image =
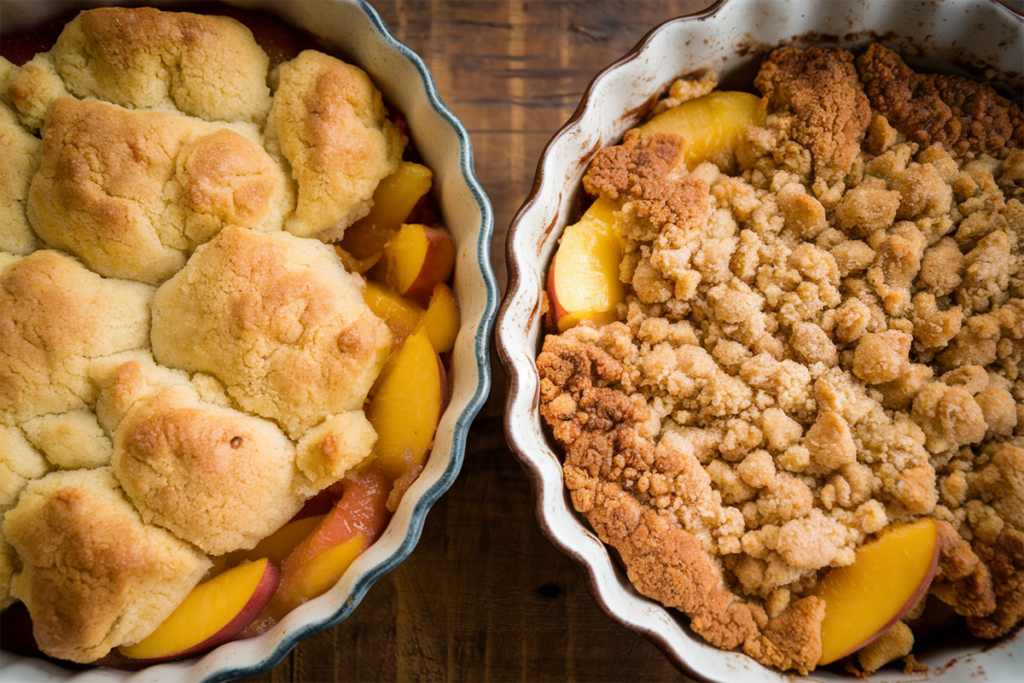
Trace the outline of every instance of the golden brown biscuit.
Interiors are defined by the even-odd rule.
[[[19,495],[29,481],[42,477],[50,468],[46,460],[25,438],[23,433],[16,427],[7,427],[0,424],[0,521],[3,514],[15,504]],[[11,581],[17,561],[17,555],[0,532],[0,612],[16,601],[10,594]]]
[[[185,372],[174,370],[157,365],[148,351],[130,351],[100,359],[90,364],[89,377],[98,389],[95,411],[99,422],[107,434],[112,438],[123,417],[138,400],[166,386],[190,387],[189,377]]]
[[[112,443],[101,427],[94,412],[83,409],[41,416],[24,421],[22,426],[29,441],[41,451],[49,462],[61,469],[93,468],[109,464],[112,452]]]
[[[233,406],[231,399],[227,394],[225,388],[221,382],[211,375],[203,373],[195,373],[191,378],[191,383],[193,387],[197,392],[200,399],[204,402],[227,408]]]
[[[242,413],[201,403],[191,388],[167,387],[141,400],[127,413],[116,434],[112,469],[146,522],[159,525],[214,555],[252,546],[284,524],[300,509],[307,496],[296,493],[291,485],[296,474],[294,446],[274,423]]]
[[[369,389],[388,356],[391,338],[387,326],[369,311],[362,298],[360,277],[346,272],[331,247],[284,233],[258,233],[229,226],[192,256],[185,268],[159,288],[154,299],[152,337],[154,357],[162,365],[211,374],[224,384],[228,394],[243,410],[277,421],[291,438],[297,438],[328,416],[361,407]]]
[[[305,476],[305,480],[298,480],[297,486],[311,495],[337,481],[350,469],[365,460],[371,453],[377,438],[375,431],[362,410],[353,410],[329,418],[305,434],[297,443],[297,466]]]
[[[379,181],[397,169],[406,140],[397,127],[389,120],[380,93],[361,69],[319,52],[304,51],[295,59],[280,66],[280,85],[276,90],[268,128],[268,142],[276,141],[289,163],[298,186],[297,210],[285,223],[285,229],[298,236],[316,236],[326,241],[340,239],[346,227],[367,213],[372,205],[372,195]]]
[[[4,87],[3,92],[17,111],[21,124],[33,131],[39,131],[49,107],[57,98],[70,95],[56,72],[51,53],[39,53],[22,66],[13,68]]]
[[[38,166],[40,147],[39,140],[22,128],[13,112],[0,102],[0,149],[4,149],[4,162],[0,167],[0,251],[23,255],[30,253],[38,248],[39,242],[29,225],[26,215],[26,201],[31,180]]]
[[[211,562],[204,556],[251,547],[291,519],[307,499],[371,456],[377,436],[362,410],[366,395],[390,353],[391,333],[363,302],[361,277],[346,272],[333,250],[316,239],[339,238],[349,224],[369,210],[377,183],[396,169],[407,139],[389,119],[380,94],[363,71],[320,53],[304,53],[273,76],[280,95],[272,122],[267,58],[245,27],[230,18],[111,7],[84,12],[66,26],[54,49],[19,67],[0,57],[0,142],[9,152],[0,171],[0,522],[0,609],[19,599],[27,603],[41,650],[55,657],[86,663],[148,635],[197,583]]]
[[[70,251],[98,274],[157,284],[182,268],[189,253],[229,223],[258,230],[278,230],[291,204],[290,190],[280,168],[257,143],[230,129],[168,112],[135,112],[102,102],[60,98],[51,106],[43,130],[43,150],[39,171],[31,183],[27,208],[29,219],[41,239],[52,247]],[[238,129],[256,138],[254,131]]]
[[[293,211],[294,201],[292,189],[279,165],[254,140],[247,140],[235,130],[222,128],[186,143],[179,153],[169,195],[168,208],[183,212],[182,230],[191,248],[207,241],[227,224],[263,231],[275,231],[281,229],[284,217]]]
[[[18,260],[0,272],[0,423],[10,425],[37,416],[85,407],[95,399],[95,387],[87,378],[88,365],[93,358],[148,346],[150,311],[153,289],[143,284],[103,278],[87,270],[74,259],[50,250],[41,250]]]
[[[0,516],[15,504],[20,493],[29,481],[43,477],[50,469],[50,465],[45,458],[26,438],[23,432],[19,428],[0,425]]]
[[[41,650],[49,655],[78,662],[93,662],[118,645],[137,642],[160,624],[200,580],[211,563],[201,552],[162,529],[144,524],[124,496],[109,468],[55,472],[29,484],[15,507],[4,518],[3,533],[24,564],[12,578],[11,593],[26,604],[33,620],[33,634]]]
[[[270,107],[270,94],[266,82],[269,60],[253,39],[251,32],[236,20],[225,17],[159,11],[151,8],[102,8],[83,12],[66,25],[53,49],[53,60],[69,91],[79,97],[94,97],[132,108],[176,108],[184,113],[209,120],[263,122]]]

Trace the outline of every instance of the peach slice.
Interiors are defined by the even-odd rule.
[[[568,226],[564,232],[548,273],[547,290],[552,313],[559,332],[563,332],[584,320],[591,320],[600,325],[618,320],[617,306],[625,301],[625,291],[619,277],[619,266],[621,258],[621,242],[615,230],[614,203],[601,197],[593,203],[578,223]]]
[[[813,592],[825,601],[826,611],[821,627],[822,652],[819,664],[824,665],[835,661],[869,644],[906,613],[927,590],[937,570],[939,553],[937,527],[933,519],[923,518],[912,523],[894,526],[883,532],[876,540],[866,543],[857,550],[854,562],[849,566],[832,569],[819,583]]]
[[[279,582],[280,574],[274,564],[265,558],[254,562],[246,563],[230,569],[195,587],[185,599],[157,629],[138,643],[117,648],[121,654],[134,660],[160,661],[187,656],[208,650],[237,636],[271,601]]]
[[[394,291],[423,305],[427,300],[436,284],[448,280],[453,271],[455,262],[455,246],[451,235],[445,230],[418,224],[404,224],[384,247],[384,255],[387,266],[386,283]]]
[[[357,259],[367,259],[380,252],[386,243],[407,219],[418,201],[431,189],[432,173],[428,167],[403,160],[394,174],[383,179],[378,185],[373,196],[373,206],[369,214],[347,228],[339,246]]]
[[[398,352],[406,338],[415,331],[420,324],[424,311],[418,304],[372,281],[367,281],[363,294],[365,303],[375,315],[383,320],[392,334],[392,356]]]
[[[246,561],[252,562],[262,558],[266,558],[276,565],[280,565],[297,546],[303,540],[310,535],[323,519],[325,515],[316,515],[292,520],[270,535],[264,538],[253,549],[233,552],[225,556],[225,564],[229,567],[234,566]]]
[[[735,154],[744,130],[751,125],[760,126],[764,124],[765,112],[759,97],[749,93],[734,91],[715,91],[704,96],[687,101],[654,117],[638,128],[643,133],[674,133],[683,139],[683,154],[680,163],[684,163],[691,170],[701,163],[709,160],[724,171],[732,170],[735,160]]]
[[[323,594],[337,582],[352,563],[369,545],[364,535],[359,534],[354,537],[313,557],[306,563],[299,565],[295,575],[295,582],[303,586],[305,595],[313,597]]]
[[[333,244],[334,248],[345,269],[349,272],[364,274],[379,262],[383,254],[380,251],[366,258],[357,258],[353,256],[338,244]]]
[[[260,615],[246,629],[245,635],[254,635],[266,631],[296,607],[324,593],[336,583],[359,554],[373,543],[384,530],[390,518],[386,505],[391,485],[379,468],[371,466],[361,471],[346,475],[344,492],[332,511],[322,519],[319,525],[289,555],[282,564],[280,585],[273,598]]]
[[[453,291],[446,283],[438,283],[434,288],[427,308],[420,320],[420,324],[426,331],[437,353],[445,353],[453,347],[459,330],[460,322],[460,312]]]
[[[400,478],[410,463],[423,464],[432,444],[437,424],[447,402],[447,378],[444,367],[431,342],[426,330],[422,328],[407,339],[398,354],[391,362],[378,386],[366,415],[379,438],[374,447],[375,465],[379,466],[391,482]]]

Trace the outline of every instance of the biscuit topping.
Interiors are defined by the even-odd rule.
[[[202,578],[216,555],[219,573],[287,524],[312,496],[333,507],[339,522],[372,508],[376,532],[339,554],[335,545],[352,540],[330,532],[281,572],[295,605],[324,593],[381,530],[424,464],[446,396],[446,375],[427,332],[421,332],[436,395],[428,428],[415,430],[417,452],[410,456],[404,433],[390,440],[399,457],[387,475],[369,464],[361,473],[379,485],[352,499],[346,476],[371,457],[379,435],[363,410],[370,390],[393,350],[390,328],[364,300],[364,277],[347,269],[332,241],[373,206],[377,185],[397,170],[407,141],[367,73],[319,51],[294,52],[274,69],[249,30],[233,18],[143,9],[105,8],[82,12],[65,26],[54,47],[18,67],[0,57],[0,141],[7,153],[0,173],[0,609],[24,601],[41,651],[55,657],[90,663],[152,634]],[[454,337],[459,327],[457,304],[446,285],[450,306],[430,320],[417,305],[405,336],[426,326],[439,338]],[[424,219],[412,207],[430,188],[430,171],[416,164],[425,180],[407,208],[380,202],[396,224]],[[428,294],[452,275],[431,254],[420,285]],[[422,395],[401,396],[393,411],[425,410]],[[454,240],[439,224],[430,228],[454,255]],[[179,658],[214,646],[211,640],[169,654]]]

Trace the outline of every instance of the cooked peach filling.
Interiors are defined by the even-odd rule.
[[[564,477],[574,506],[618,553],[637,590],[689,615],[692,629],[717,647],[742,650],[765,665],[803,673],[838,659],[867,673],[912,651],[915,627],[957,613],[976,637],[999,638],[1020,623],[1024,610],[1024,117],[1018,105],[965,78],[916,74],[884,46],[872,45],[858,55],[836,49],[778,49],[764,62],[754,84],[762,95],[714,91],[714,79],[678,81],[647,122],[595,156],[582,184],[595,203],[580,222],[567,228],[549,271],[546,303],[549,334],[537,361],[541,379],[541,413],[565,452]]]

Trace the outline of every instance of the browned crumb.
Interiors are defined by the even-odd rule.
[[[904,666],[903,670],[904,674],[917,674],[929,672],[929,666],[917,661],[912,653],[904,658]]]
[[[995,596],[988,567],[980,561],[968,542],[961,538],[947,522],[937,522],[940,551],[939,572],[931,587],[931,592],[962,616],[984,616],[992,613],[995,608]]]
[[[839,50],[782,48],[774,51],[763,65],[755,81],[755,87],[768,98],[770,109],[790,112],[795,116],[793,138],[812,152],[816,173],[821,174],[834,170],[840,176],[847,172],[859,152],[861,141],[872,118],[868,102],[859,84],[852,53]]]
[[[976,541],[974,547],[980,558],[990,567],[997,600],[995,611],[987,616],[970,616],[967,620],[968,627],[974,635],[989,639],[1001,637],[1019,623],[1024,615],[1024,533],[1006,526],[994,542]]]
[[[602,149],[596,155],[583,179],[584,189],[592,195],[603,195],[613,200],[617,200],[632,188],[641,184],[644,179],[660,179],[672,169],[680,153],[681,140],[675,135],[644,136],[634,133],[627,135],[623,144]]]
[[[729,649],[740,647],[766,664],[808,672],[821,655],[819,624],[824,617],[824,602],[812,596],[799,601],[769,621],[760,608],[742,603],[724,585],[719,568],[701,546],[700,540],[631,495],[616,479],[649,466],[666,473],[687,466],[670,455],[659,454],[651,440],[651,413],[643,398],[599,385],[622,379],[623,366],[614,355],[614,336],[605,334],[596,344],[583,342],[570,335],[548,336],[537,362],[542,378],[541,412],[567,450],[563,472],[575,507],[584,514],[601,539],[618,550],[631,582],[643,594],[691,615],[691,627],[713,645]]]
[[[870,674],[887,664],[909,654],[914,644],[914,637],[910,628],[902,621],[897,621],[867,646],[863,648],[856,653],[857,662],[862,668],[865,674]]]
[[[1000,96],[987,86],[963,77],[933,74],[919,74],[910,69],[895,52],[879,44],[873,44],[857,60],[857,69],[872,107],[884,116],[890,124],[909,140],[925,145],[937,142],[945,145],[961,156],[969,151],[1005,157],[1009,149],[1024,147],[1024,116],[1019,106]]]

